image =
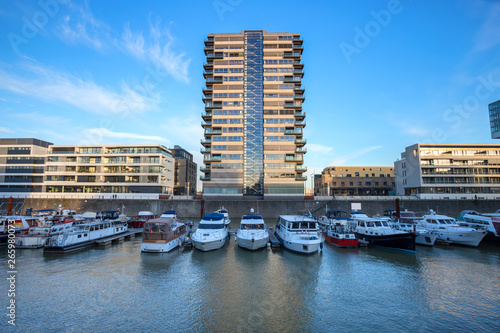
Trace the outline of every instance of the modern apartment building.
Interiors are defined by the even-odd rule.
[[[45,159],[49,147],[52,143],[32,138],[2,138],[0,141],[0,196],[11,193],[44,192],[44,177]]]
[[[46,192],[51,193],[73,193],[134,194],[139,193],[162,194],[173,195],[174,181],[174,160],[170,150],[161,145],[145,145],[50,145],[46,160],[45,178]]]
[[[304,75],[303,64],[301,60],[303,42],[299,33],[269,33],[263,30],[247,30],[240,33],[209,34],[205,42],[206,61],[203,74],[206,80],[206,86],[203,90],[205,107],[202,124],[204,135],[202,152],[204,164],[201,169],[204,196],[304,196],[305,167],[303,164],[306,151],[303,130],[306,124],[302,104],[305,100],[302,79]]]
[[[401,155],[401,159],[395,162],[396,184],[396,195],[415,195],[421,198],[500,198],[500,145],[490,144],[416,144],[406,148]]]
[[[320,178],[315,181],[315,191],[316,195],[329,196],[340,196],[344,195],[355,196],[385,196],[394,194],[395,180],[394,168],[385,166],[331,166],[324,169]]]
[[[175,145],[172,151],[175,159],[175,167],[174,190],[174,195],[192,195],[196,194],[197,190],[197,164],[193,160],[193,155],[181,147],[177,145]]]
[[[491,135],[493,139],[500,139],[500,100],[497,101],[492,103],[488,105],[490,121]]]

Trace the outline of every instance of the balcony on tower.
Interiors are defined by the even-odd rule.
[[[302,84],[301,83],[302,79],[299,77],[288,76],[284,76],[283,82],[286,83]]]
[[[303,134],[302,128],[285,128],[285,135],[293,135],[302,136]]]
[[[200,175],[200,180],[203,181],[209,181],[211,179],[210,174],[206,174],[201,176]]]
[[[212,121],[203,121],[201,125],[202,125],[203,128],[210,127],[212,126]]]
[[[220,135],[222,134],[222,130],[220,129],[216,129],[206,128],[204,132],[205,137],[206,136],[213,135]]]
[[[205,70],[203,73],[204,78],[207,79],[205,78],[209,77],[213,76],[213,70],[209,69],[211,70]]]
[[[297,121],[297,119],[294,123],[294,126],[297,127],[305,127],[306,125],[306,121],[302,120],[303,121]]]
[[[208,77],[206,80],[205,84],[208,86],[209,85],[218,84],[223,83],[223,78],[221,77]]]
[[[303,155],[286,155],[285,158],[285,162],[297,162],[302,163],[303,161]]]
[[[298,102],[292,101],[287,101],[284,103],[284,107],[287,108],[301,109],[302,107],[302,103],[297,101]]]
[[[203,158],[204,163],[220,162],[221,160],[221,156],[219,155],[204,155],[204,160]]]
[[[211,152],[211,147],[206,147],[208,148],[201,148],[200,151],[202,154],[210,154]]]
[[[206,147],[210,147],[212,143],[211,139],[207,138],[201,140],[201,144]]]
[[[305,154],[307,151],[307,149],[305,148],[295,148],[295,153],[298,154]]]
[[[297,110],[296,111],[294,115],[296,120],[299,121],[304,119],[305,117],[305,112]]]
[[[307,181],[307,176],[300,175],[296,175],[295,180],[298,181]]]
[[[295,167],[295,171],[298,173],[302,173],[307,171],[307,167],[302,165],[296,165]]]
[[[208,62],[208,60],[219,59],[223,59],[223,53],[219,52],[214,52],[216,53],[208,53],[206,54],[207,60]]]
[[[301,51],[286,51],[283,53],[283,57],[286,58],[296,58],[300,59],[301,57]]]
[[[296,145],[300,147],[300,146],[304,146],[307,142],[307,140],[302,138],[296,138],[294,142]]]
[[[212,118],[212,113],[209,109],[209,111],[204,112],[203,111],[201,115],[203,120],[206,121],[211,120]]]
[[[200,171],[204,173],[209,173],[211,170],[210,165],[205,165],[200,167]]]
[[[208,110],[217,109],[221,109],[222,107],[222,102],[218,101],[214,102],[206,102],[205,105],[205,109]]]
[[[305,96],[304,94],[296,93],[294,96],[294,100],[299,101],[301,101],[303,103],[305,100]]]

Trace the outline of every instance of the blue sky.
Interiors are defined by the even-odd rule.
[[[444,143],[496,143],[490,135],[487,105],[500,98],[500,1],[431,1],[267,1],[253,0],[177,1],[69,1],[65,0],[11,1],[1,0],[0,8],[0,137],[33,137],[59,144],[158,143],[172,147],[177,144],[192,152],[198,165],[202,164],[200,151],[203,75],[203,41],[208,33],[238,32],[247,29],[261,29],[273,32],[299,32],[304,40],[304,50],[306,102],[304,106],[307,124],[305,130],[308,152],[305,157],[309,175],[331,165],[392,165],[406,146],[419,142]]]

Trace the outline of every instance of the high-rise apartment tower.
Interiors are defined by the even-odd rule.
[[[306,142],[302,135],[305,124],[305,114],[301,107],[305,99],[304,90],[301,85],[304,73],[301,58],[303,47],[303,41],[298,33],[268,33],[262,30],[247,30],[240,33],[210,34],[205,41],[206,62],[204,66],[204,76],[206,80],[206,86],[203,90],[205,106],[202,124],[204,135],[202,152],[204,164],[201,168],[204,196],[303,196],[306,166],[303,166]]]

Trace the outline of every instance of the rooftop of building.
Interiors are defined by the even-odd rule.
[[[34,145],[42,147],[47,148],[52,145],[53,145],[53,143],[41,140],[34,138],[0,138],[0,145]]]

